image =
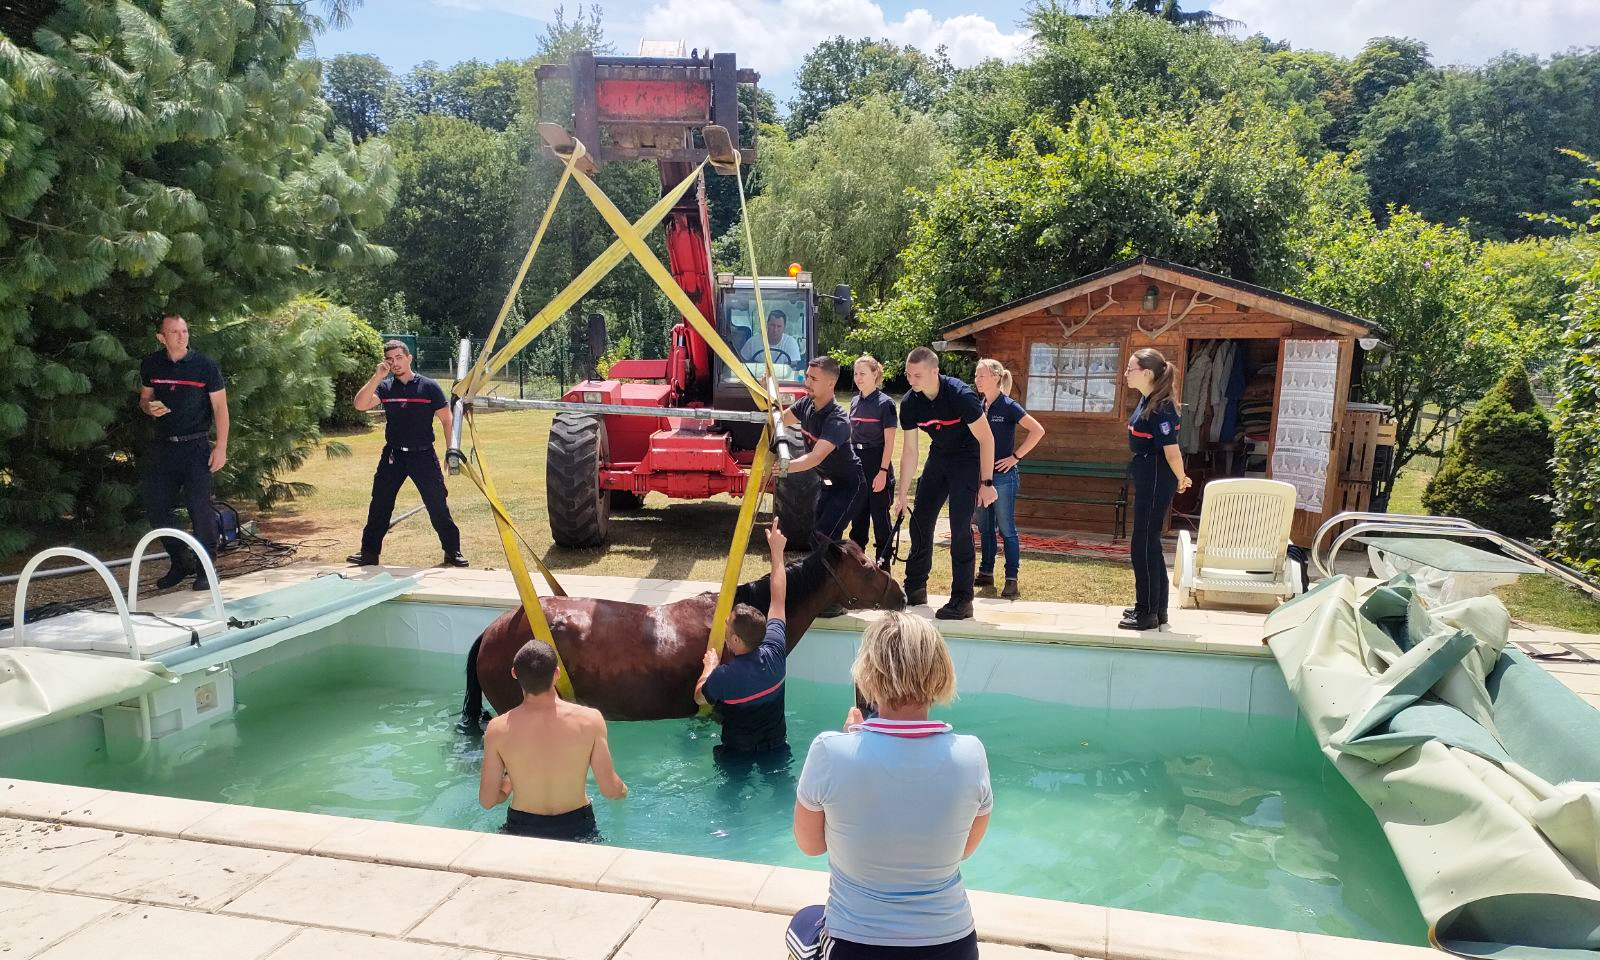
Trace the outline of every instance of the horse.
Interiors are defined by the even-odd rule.
[[[653,605],[587,597],[542,597],[540,601],[576,699],[614,720],[647,720],[689,717],[697,713],[694,691],[708,646],[718,593],[706,592],[672,603]],[[841,605],[850,609],[903,609],[907,600],[902,586],[851,541],[830,541],[802,559],[787,562],[787,649],[792,650],[822,610]],[[522,702],[522,690],[510,671],[514,655],[533,635],[525,610],[521,607],[497,617],[473,643],[466,659],[466,688],[460,727],[466,733],[480,728],[485,694],[496,713],[504,713]],[[733,629],[755,645],[764,633],[765,615],[771,596],[770,575],[739,586],[735,592]]]

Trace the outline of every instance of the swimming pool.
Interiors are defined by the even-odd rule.
[[[1425,929],[1392,854],[1368,809],[1317,751],[1271,661],[1254,658],[1152,653],[1037,644],[954,640],[963,697],[940,715],[986,742],[997,808],[985,843],[962,870],[972,888],[1282,928],[1411,943],[1425,943]],[[505,814],[477,806],[478,743],[453,733],[461,695],[464,648],[497,610],[392,602],[236,664],[238,714],[209,728],[171,735],[140,763],[110,763],[89,717],[0,741],[0,769],[11,776],[129,791],[477,830],[496,830]],[[612,750],[632,795],[620,803],[595,800],[606,841],[635,848],[821,869],[825,861],[800,856],[789,834],[794,778],[811,736],[838,725],[851,700],[846,678],[854,635],[815,630],[794,653],[787,704],[797,757],[791,767],[730,777],[709,762],[716,727],[702,719],[611,725]]]

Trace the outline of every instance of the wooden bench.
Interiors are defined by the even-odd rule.
[[[1020,495],[1031,500],[1108,506],[1114,509],[1113,540],[1125,539],[1127,535],[1128,484],[1127,479],[1128,467],[1127,463],[1095,463],[1024,459],[1018,467],[1024,475],[1108,479],[1121,481],[1115,497],[1092,496],[1087,494],[1071,495],[1040,495],[1028,493]]]

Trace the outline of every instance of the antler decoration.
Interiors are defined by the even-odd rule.
[[[1145,329],[1142,316],[1136,319],[1136,327],[1149,338],[1154,340],[1179,323],[1198,307],[1208,305],[1216,300],[1215,296],[1195,291],[1185,309],[1178,316],[1173,316],[1173,310],[1176,299],[1176,291],[1172,294],[1169,300],[1166,323],[1158,329],[1153,331]]]
[[[1063,337],[1069,339],[1098,315],[1113,305],[1117,303],[1112,296],[1109,287],[1107,291],[1108,298],[1107,302],[1099,308],[1092,308],[1092,292],[1086,296],[1086,302],[1091,307],[1083,318],[1075,324],[1069,327],[1066,322],[1058,317],[1057,319],[1063,331]]]

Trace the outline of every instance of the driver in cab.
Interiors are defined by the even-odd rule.
[[[803,350],[796,338],[786,332],[787,317],[782,309],[773,309],[767,316],[767,339],[770,345],[771,356],[773,365],[785,365],[791,368],[799,368],[803,362]],[[740,357],[748,362],[764,362],[762,339],[758,336],[751,336],[740,349]]]

